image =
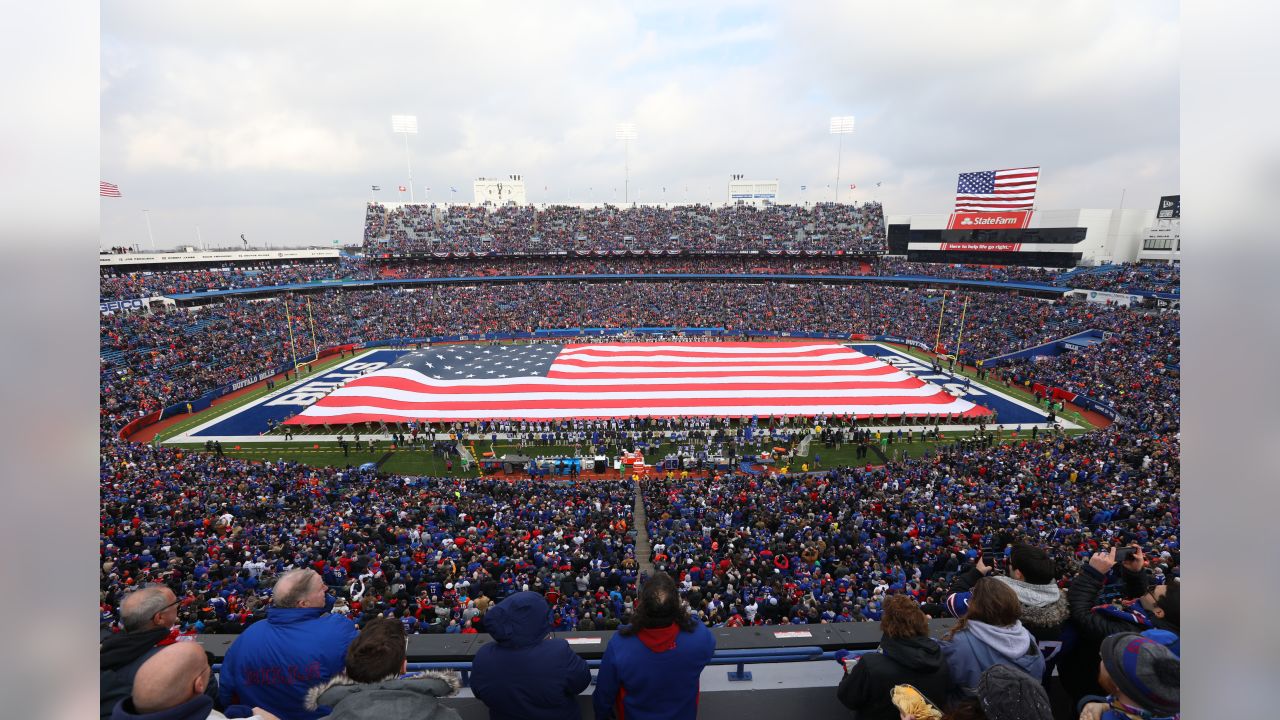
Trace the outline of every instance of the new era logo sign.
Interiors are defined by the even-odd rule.
[[[1162,208],[1169,208],[1173,206],[1173,202],[1171,201],[1165,200],[1162,204]]]

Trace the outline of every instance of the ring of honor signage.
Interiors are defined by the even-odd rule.
[[[1010,212],[994,212],[978,213],[968,212],[951,214],[946,229],[951,230],[966,230],[1023,229],[1028,227],[1033,211],[1012,211]]]

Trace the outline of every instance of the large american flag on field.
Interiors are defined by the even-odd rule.
[[[914,416],[934,414],[979,415],[990,412],[877,359],[836,343],[727,342],[715,343],[544,344],[440,347],[408,353],[394,364],[350,381],[287,422],[305,425],[421,421],[454,421],[480,419],[543,419],[702,416],[730,417],[835,414]]]
[[[1033,209],[1040,168],[1036,167],[960,173],[958,180],[955,208],[955,212],[987,212],[1029,210]]]

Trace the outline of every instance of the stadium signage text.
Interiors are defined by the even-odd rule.
[[[982,396],[988,394],[971,385],[967,387],[958,380],[956,376],[943,373],[931,374],[931,368],[911,358],[898,355],[885,355],[878,358],[884,362],[904,371],[910,372],[918,378],[938,385],[954,397],[975,396]]]
[[[109,301],[100,303],[100,313],[105,313],[126,310],[142,309],[144,306],[144,299],[136,299]]]
[[[358,362],[345,365],[337,371],[327,373],[316,380],[309,382],[266,404],[268,406],[290,405],[295,406],[309,406],[350,381],[387,365],[385,362]]]
[[[945,242],[941,244],[941,249],[945,251],[1009,252],[1019,252],[1022,243],[991,242],[963,242],[949,243]]]
[[[1028,227],[1032,211],[1018,211],[1014,212],[966,213],[954,213],[950,215],[947,229],[1020,229]]]

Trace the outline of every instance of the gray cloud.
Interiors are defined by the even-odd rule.
[[[619,3],[388,3],[366,8],[346,4],[229,2],[207,7],[125,1],[102,7],[102,172],[126,197],[102,203],[103,244],[147,242],[140,209],[149,209],[159,246],[191,241],[197,223],[209,242],[231,242],[242,231],[262,242],[295,244],[358,239],[370,183],[389,191],[406,182],[403,139],[390,133],[391,113],[418,114],[421,133],[410,140],[417,196],[443,200],[452,184],[466,200],[474,176],[522,173],[533,201],[608,201],[622,184],[623,147],[612,136],[617,121],[634,120],[640,133],[631,150],[632,187],[643,201],[692,199],[720,200],[729,173],[780,179],[786,200],[819,199],[834,180],[837,140],[826,132],[830,114],[856,114],[858,132],[846,138],[841,180],[859,184],[854,199],[882,199],[890,212],[945,212],[958,171],[1035,164],[1044,166],[1040,204],[1045,207],[1113,206],[1124,187],[1133,206],[1178,189],[1178,8],[1162,3],[933,4],[895,3],[647,3],[636,8]]]

